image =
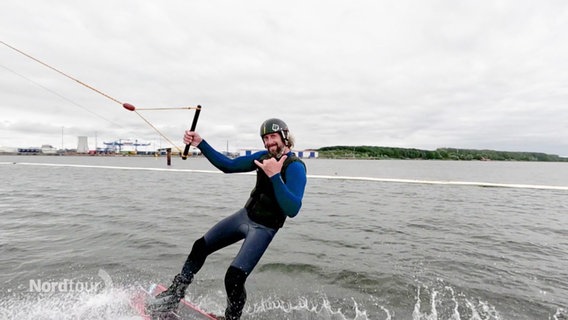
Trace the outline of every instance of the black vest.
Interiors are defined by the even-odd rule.
[[[257,178],[255,187],[252,191],[245,207],[251,220],[255,222],[271,228],[277,229],[282,227],[287,217],[283,212],[277,202],[272,184],[269,178],[262,169],[257,168]],[[280,173],[285,184],[286,180],[286,169],[293,162],[298,161],[305,165],[299,158],[294,155],[288,157],[284,162]],[[262,162],[270,157],[267,153],[258,160]]]

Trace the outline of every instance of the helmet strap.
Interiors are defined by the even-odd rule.
[[[283,142],[286,146],[287,147],[289,147],[288,132],[289,131],[281,130],[280,131],[280,132]]]

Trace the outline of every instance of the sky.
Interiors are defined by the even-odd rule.
[[[77,148],[78,136],[87,136],[90,150],[121,138],[149,142],[158,147],[170,147],[168,139],[181,147],[183,131],[190,127],[194,110],[138,111],[152,126],[120,105],[126,101],[140,108],[167,108],[202,105],[197,131],[216,149],[263,148],[258,129],[264,120],[274,117],[284,120],[295,137],[298,150],[340,145],[352,146],[369,145],[433,150],[444,147],[539,152],[568,156],[568,1],[485,0],[309,1],[211,1],[35,0],[2,0],[0,8],[0,146],[33,147],[49,144],[59,148]],[[107,97],[6,46],[12,46],[111,97]]]

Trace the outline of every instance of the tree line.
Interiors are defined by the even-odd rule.
[[[318,149],[320,158],[340,158],[344,159],[348,158],[363,159],[412,159],[435,160],[475,160],[486,161],[490,160],[497,161],[538,161],[561,162],[568,162],[568,158],[564,158],[556,155],[534,152],[517,152],[451,148],[439,148],[435,150],[424,150],[412,148],[381,147],[379,146],[330,146]]]

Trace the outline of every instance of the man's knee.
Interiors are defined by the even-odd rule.
[[[192,276],[200,270],[204,263],[208,254],[206,244],[203,237],[194,242],[192,249],[186,260],[182,269],[182,274],[193,277]]]
[[[228,294],[237,291],[244,291],[244,285],[248,274],[244,271],[234,266],[230,266],[226,273],[225,278],[225,286]]]
[[[200,238],[194,242],[193,246],[188,258],[193,260],[197,260],[202,259],[207,256],[206,246],[205,239],[202,237]]]

